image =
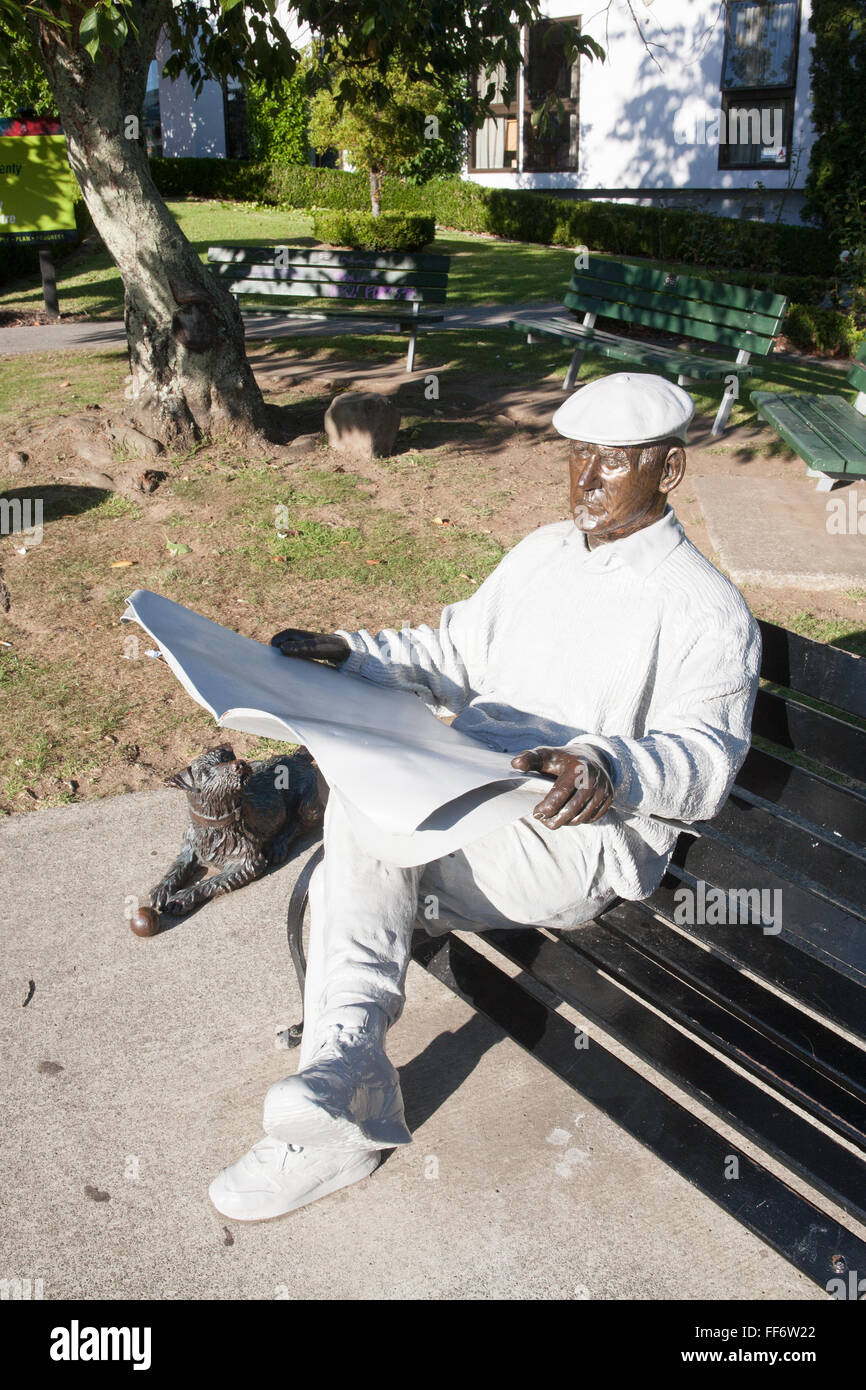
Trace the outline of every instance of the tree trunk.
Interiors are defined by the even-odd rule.
[[[61,31],[35,21],[34,31],[53,90],[67,142],[68,157],[93,221],[122,277],[125,294],[125,318],[132,381],[128,395],[142,426],[165,443],[225,431],[247,434],[265,428],[265,405],[245,355],[243,322],[235,299],[213,278],[179,228],[153,183],[140,124],[148,68],[170,0],[137,6],[138,37],[130,37],[119,51],[104,50],[94,63],[73,34],[67,42]]]
[[[372,212],[374,217],[378,217],[381,212],[381,199],[384,176],[384,170],[380,168],[371,168],[369,175],[369,180],[371,204]]]

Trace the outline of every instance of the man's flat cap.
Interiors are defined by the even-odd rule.
[[[625,446],[648,443],[671,437],[686,442],[688,425],[694,415],[695,407],[691,396],[679,386],[660,376],[642,373],[615,373],[587,384],[570,396],[554,414],[552,422],[555,429],[566,438],[609,446]]]

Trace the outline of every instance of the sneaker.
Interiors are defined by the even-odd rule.
[[[267,1137],[258,1142],[247,1154],[234,1164],[222,1170],[210,1185],[209,1196],[217,1211],[235,1221],[263,1221],[284,1215],[368,1176],[380,1165],[382,1153],[374,1150],[356,1150],[352,1152],[302,1148]]]
[[[284,1141],[305,1146],[345,1150],[390,1148],[411,1143],[411,1135],[406,1126],[398,1074],[376,1040],[363,1032],[336,1024],[327,1028],[323,1042],[310,1064],[297,1074],[274,1084],[265,1096],[264,1127],[267,1133]]]

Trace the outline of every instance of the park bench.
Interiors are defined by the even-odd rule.
[[[485,955],[461,933],[432,938],[419,929],[412,948],[415,960],[819,1285],[866,1276],[866,1243],[827,1211],[825,1198],[861,1222],[866,1218],[866,661],[763,622],[762,685],[756,701],[752,746],[727,803],[712,822],[683,827],[660,889],[644,902],[617,901],[590,924],[556,934],[528,927],[484,932]],[[289,944],[302,992],[305,966],[303,926],[309,881],[322,853],[322,846],[307,860],[290,898],[287,925]],[[605,1045],[604,1032],[699,1103],[710,1120],[697,1115]],[[713,1126],[715,1116],[738,1135],[736,1142]],[[791,1174],[808,1183],[808,1195],[789,1184]],[[573,1012],[590,1023],[576,1029]]]
[[[794,452],[805,460],[807,476],[817,477],[817,491],[830,491],[836,482],[866,475],[866,341],[856,354],[846,380],[858,393],[853,406],[840,395],[815,395],[795,393],[751,392],[751,399],[759,415],[768,421]]]
[[[315,307],[315,315],[350,317],[393,325],[402,333],[408,333],[407,373],[413,372],[418,329],[442,321],[444,315],[425,306],[445,303],[450,256],[439,254],[380,253],[322,248],[280,247],[208,247],[208,267],[234,296],[271,295],[340,300],[337,306]]]
[[[574,349],[562,389],[569,390],[574,386],[585,352],[594,352],[643,368],[675,375],[682,386],[708,381],[724,381],[725,390],[711,433],[723,434],[734,400],[738,398],[740,376],[754,374],[751,355],[769,356],[787,310],[788,301],[780,295],[599,258],[578,255],[564,299],[565,314],[509,320],[509,327],[527,335],[530,344],[535,333],[556,337]],[[736,359],[711,357],[704,352],[670,348],[639,339],[625,337],[594,327],[598,316],[707,342],[736,352]]]

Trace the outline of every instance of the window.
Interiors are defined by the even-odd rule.
[[[544,20],[530,26],[529,31],[525,72],[524,119],[524,168],[528,170],[576,170],[578,166],[578,121],[579,59],[569,64],[566,59],[566,33],[562,24],[555,21]],[[533,115],[542,116],[545,103],[548,109],[547,120],[533,122]],[[559,105],[550,101],[551,93]],[[573,19],[568,22],[576,25],[580,21]]]
[[[516,74],[512,73],[511,89],[514,94],[511,103],[505,103],[506,70],[503,63],[492,73],[479,74],[477,78],[477,89],[480,95],[484,94],[492,81],[495,88],[491,104],[491,113],[473,133],[471,168],[479,170],[496,170],[518,168],[518,115]]]
[[[469,167],[474,172],[499,170],[572,171],[578,168],[578,137],[579,57],[569,64],[566,60],[566,24],[579,26],[579,17],[573,17],[563,21],[542,20],[529,26],[523,36],[523,62],[519,73],[512,73],[512,101],[505,103],[506,72],[502,64],[494,74],[477,76],[477,90],[483,94],[491,80],[496,84],[490,114],[471,134]]]
[[[719,145],[719,168],[738,168],[789,167],[793,125],[800,17],[800,0],[728,0],[726,7],[726,35],[721,86],[723,123]]]

